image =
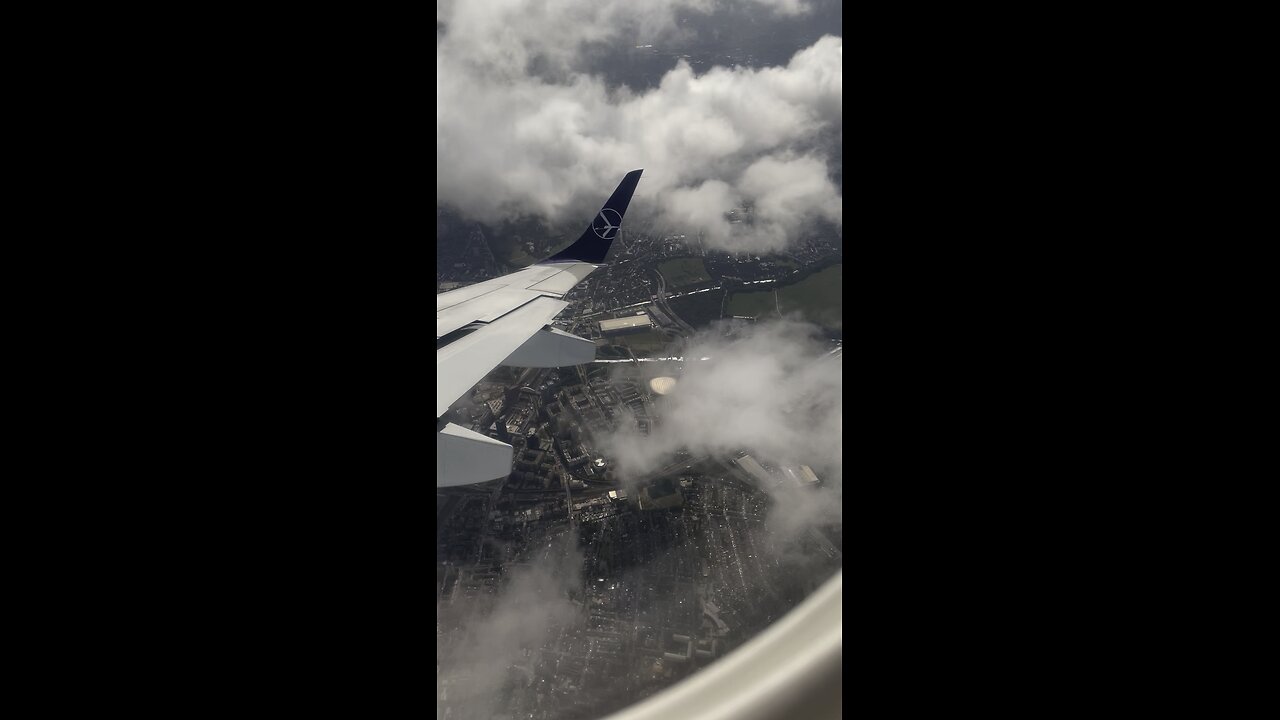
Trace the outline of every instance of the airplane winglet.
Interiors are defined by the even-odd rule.
[[[580,237],[568,247],[538,264],[559,261],[576,261],[596,264],[602,263],[614,239],[619,232],[623,217],[642,173],[644,169],[638,169],[628,173]]]

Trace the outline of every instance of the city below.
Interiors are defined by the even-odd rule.
[[[839,300],[832,311],[826,298],[840,293],[841,244],[837,234],[809,236],[780,255],[749,255],[710,250],[698,239],[637,224],[634,232],[624,227],[609,263],[572,290],[555,327],[596,342],[598,363],[549,369],[498,367],[442,418],[515,447],[510,476],[478,485],[437,488],[436,587],[437,617],[437,715],[448,720],[495,717],[540,720],[603,717],[678,681],[746,642],[801,601],[842,566],[841,524],[781,528],[770,516],[773,508],[823,491],[825,467],[780,463],[743,447],[717,456],[678,453],[642,477],[620,477],[604,441],[622,430],[644,436],[660,426],[668,393],[678,393],[685,357],[687,339],[703,331],[732,333],[770,319],[797,315],[824,332],[830,349],[814,363],[841,363]],[[505,273],[516,261],[544,257],[554,249],[544,240],[494,248],[483,228],[460,228],[438,250],[438,292],[460,287]],[[730,213],[750,222],[749,207]]]

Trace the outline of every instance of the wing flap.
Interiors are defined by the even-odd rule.
[[[484,295],[510,287],[524,289],[533,286],[558,274],[563,270],[562,266],[535,265],[527,267],[513,273],[465,287],[437,294],[437,313],[474,300]]]
[[[566,302],[545,297],[540,297],[498,318],[493,322],[437,351],[437,418],[443,415],[453,403],[551,321],[567,306]]]
[[[509,287],[489,293],[443,311],[437,312],[437,339],[457,329],[474,322],[492,322],[513,311],[533,300],[543,296],[539,292]]]
[[[437,295],[437,318],[436,339],[474,322],[490,322],[540,296],[562,297],[597,267],[590,264],[570,262],[534,266],[503,277]]]
[[[437,313],[503,288],[505,284],[492,281],[488,281],[437,294]]]
[[[592,362],[595,358],[596,345],[593,341],[570,334],[555,328],[545,328],[534,335],[503,361],[503,365],[528,368],[568,367]]]
[[[437,487],[471,484],[505,477],[512,469],[513,446],[450,423],[437,434]]]

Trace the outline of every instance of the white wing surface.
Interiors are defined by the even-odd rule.
[[[494,368],[504,364],[522,367],[558,367],[587,363],[594,358],[594,343],[548,326],[567,305],[561,298],[601,264],[619,228],[642,171],[637,169],[628,174],[577,241],[549,259],[505,276],[437,295],[437,486],[468,484],[504,477],[510,470],[511,446],[441,420],[452,405]]]

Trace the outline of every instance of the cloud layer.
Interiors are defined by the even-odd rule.
[[[482,595],[476,600],[462,599],[459,608],[437,606],[438,622],[461,622],[466,630],[465,636],[448,663],[448,688],[437,687],[438,714],[443,700],[467,709],[471,717],[493,717],[500,706],[500,692],[508,681],[531,680],[537,651],[547,635],[576,622],[582,608],[569,597],[582,588],[581,571],[583,556],[578,547],[576,533],[570,532],[553,539],[545,547],[535,548],[522,564],[511,564],[506,567],[506,577],[495,596]],[[472,607],[473,602],[480,602],[482,607]]]
[[[608,63],[628,63],[625,48],[641,39],[658,46],[697,41],[697,31],[680,21],[691,13],[714,13],[716,2],[683,0],[647,2],[572,0],[535,3],[494,1],[438,3],[437,64],[437,200],[481,221],[535,214],[558,224],[585,219],[627,170],[646,167],[635,206],[660,221],[691,231],[703,230],[710,245],[732,249],[768,250],[783,247],[809,220],[821,218],[839,227],[842,223],[841,194],[831,180],[830,158],[839,156],[842,86],[842,38],[830,34],[797,51],[786,65],[773,67],[718,67],[697,71],[683,58],[649,90],[608,83],[598,67],[601,48],[612,48]],[[723,215],[744,201],[755,203],[755,225],[730,225]],[[756,14],[784,16],[807,11],[805,3],[761,2]]]
[[[741,449],[774,466],[809,464],[825,483],[820,492],[785,493],[776,495],[771,519],[782,534],[793,534],[817,522],[840,522],[842,490],[842,365],[839,358],[825,355],[832,348],[815,334],[815,327],[791,319],[750,327],[744,335],[729,339],[709,332],[693,337],[684,351],[686,362],[672,393],[661,398],[660,421],[647,436],[623,422],[617,433],[599,440],[602,454],[613,461],[620,480],[626,484],[668,464],[677,450],[723,458]],[[663,372],[657,365],[642,367],[654,376]],[[712,358],[702,363],[690,359],[702,357]]]

